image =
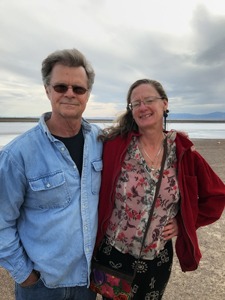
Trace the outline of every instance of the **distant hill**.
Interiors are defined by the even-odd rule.
[[[180,121],[185,120],[190,122],[199,121],[207,121],[211,122],[216,121],[216,122],[221,121],[225,122],[225,112],[212,112],[214,113],[204,114],[199,114],[179,113],[180,114],[173,113],[169,113],[167,120],[172,122],[175,121]],[[18,118],[6,117],[0,117],[0,122],[38,122],[39,118],[40,117],[22,117]],[[86,117],[84,118],[93,123],[94,122],[99,122],[97,121],[104,122],[111,122],[117,118],[113,117]]]
[[[182,113],[178,114],[174,113],[169,113],[168,118],[168,120],[225,120],[225,113],[223,112],[213,112],[215,113],[203,114],[194,114]]]

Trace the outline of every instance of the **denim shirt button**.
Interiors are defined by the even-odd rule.
[[[63,151],[66,149],[63,147],[60,149]]]
[[[85,209],[85,205],[83,205],[83,209]]]
[[[76,169],[76,166],[74,164],[73,168]]]
[[[85,230],[87,230],[88,229],[86,225]]]
[[[87,248],[86,251],[89,252],[89,248]]]
[[[50,184],[48,182],[47,187],[50,187]]]

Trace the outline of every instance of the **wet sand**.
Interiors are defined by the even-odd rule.
[[[213,224],[203,228],[198,229],[198,233],[199,243],[202,255],[203,256],[200,262],[199,268],[195,271],[185,273],[181,271],[176,255],[174,255],[174,262],[171,277],[162,300],[220,300],[225,299],[225,217],[225,210],[220,220]],[[203,156],[213,169],[223,181],[225,184],[225,140],[221,140],[193,139],[196,150]],[[7,271],[0,267],[0,300],[14,300],[14,283]],[[98,296],[97,300],[101,300],[101,296]]]

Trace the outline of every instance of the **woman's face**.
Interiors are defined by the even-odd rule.
[[[132,113],[133,117],[135,121],[139,128],[139,133],[143,133],[146,129],[153,128],[157,129],[161,131],[163,122],[163,112],[168,108],[168,103],[166,99],[158,99],[153,97],[160,97],[159,93],[156,90],[153,85],[147,84],[141,84],[132,91],[131,98],[130,100],[132,105],[135,102],[139,101],[140,107],[134,108],[133,106]],[[147,105],[140,101],[150,100],[154,100]]]

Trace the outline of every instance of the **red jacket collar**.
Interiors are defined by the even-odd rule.
[[[178,133],[176,135],[177,154],[177,159],[179,160],[181,156],[182,156],[184,151],[186,151],[191,148],[194,144],[188,139],[182,135]],[[129,145],[131,140],[133,136],[139,136],[143,135],[137,132],[132,131],[131,133],[127,134],[127,136],[123,138],[122,139],[124,143],[128,146]],[[118,142],[118,147],[121,142],[121,137],[120,135],[116,137],[116,139]],[[167,134],[167,131],[166,132]]]

